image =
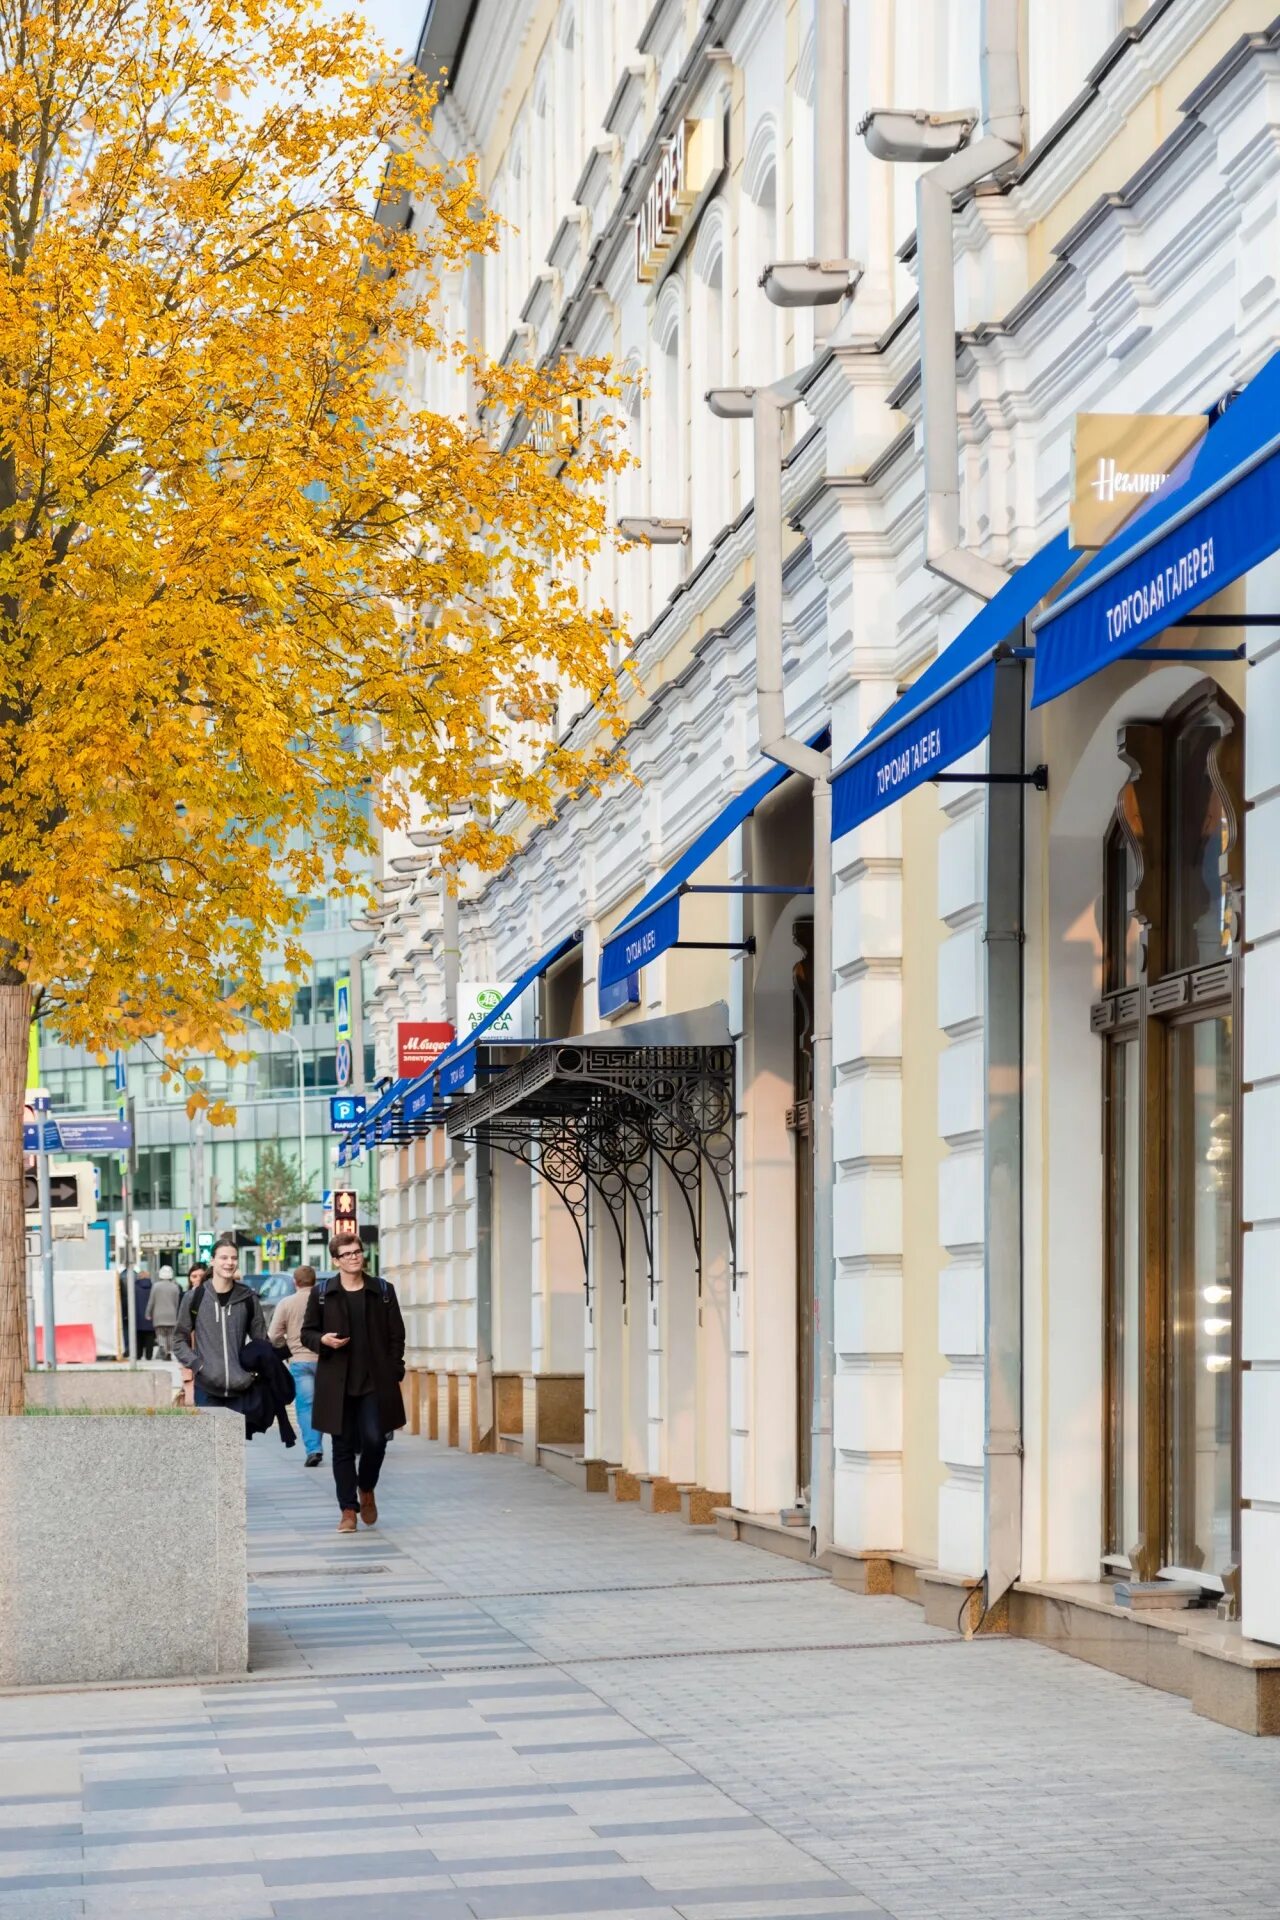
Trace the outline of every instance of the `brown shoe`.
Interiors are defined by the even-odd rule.
[[[361,1516],[368,1527],[376,1524],[378,1517],[378,1512],[375,1497],[372,1490],[360,1490],[360,1510]]]
[[[357,1531],[357,1515],[355,1509],[343,1509],[341,1515],[337,1530],[346,1533],[353,1533]]]

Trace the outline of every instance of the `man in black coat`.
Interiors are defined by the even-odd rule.
[[[400,1384],[404,1376],[405,1328],[393,1286],[365,1272],[363,1246],[355,1233],[339,1233],[329,1241],[337,1267],[337,1284],[318,1284],[311,1290],[301,1329],[302,1344],[318,1356],[311,1425],[332,1437],[332,1466],[341,1514],[338,1531],[355,1532],[358,1513],[370,1527],[378,1520],[375,1491],[385,1452],[387,1434],[406,1423]]]

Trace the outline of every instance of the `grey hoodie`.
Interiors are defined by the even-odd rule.
[[[218,1295],[211,1277],[199,1288],[182,1297],[172,1349],[182,1365],[191,1368],[197,1380],[209,1393],[224,1396],[245,1391],[255,1378],[240,1365],[240,1348],[249,1340],[266,1340],[265,1319],[260,1297],[239,1280],[226,1295]]]

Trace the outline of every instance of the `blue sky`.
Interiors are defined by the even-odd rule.
[[[365,0],[364,10],[372,24],[391,49],[410,55],[417,43],[426,10],[426,0]],[[336,0],[337,10],[341,10],[341,0]]]

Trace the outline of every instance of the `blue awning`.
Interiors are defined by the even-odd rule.
[[[1018,643],[1024,620],[1071,566],[1077,554],[1064,533],[1051,540],[1014,575],[875,724],[837,772],[833,782],[833,839],[849,832],[980,745],[990,730],[997,659],[1010,643]]]
[[[378,1146],[394,1125],[397,1136],[409,1131],[422,1131],[444,1117],[436,1102],[442,1096],[459,1092],[475,1077],[476,1045],[488,1027],[498,1020],[549,967],[581,942],[581,931],[576,931],[557,943],[521,975],[513,987],[463,1040],[456,1039],[423,1073],[397,1081],[344,1137],[339,1148],[339,1164],[344,1165],[364,1150]]]
[[[397,1103],[415,1083],[411,1078],[398,1079],[372,1106],[367,1108],[363,1117],[343,1135],[339,1150],[339,1164],[346,1164],[347,1155],[354,1156],[365,1147],[377,1144],[380,1125],[391,1114]]]
[[[476,1047],[487,1029],[520,1000],[529,987],[560,959],[579,945],[582,939],[581,930],[577,930],[557,942],[522,974],[512,987],[465,1038],[457,1040],[439,1056],[428,1073],[421,1077],[428,1089],[434,1085],[442,1097],[457,1094],[474,1078],[476,1063]]]
[[[600,988],[611,988],[679,942],[680,899],[692,876],[727,838],[790,773],[792,769],[775,763],[731,800],[641,899],[605,943],[601,952],[598,981]],[[825,727],[809,739],[810,747],[824,744],[829,730]]]
[[[1280,356],[1277,352],[1213,425],[1200,443],[1186,477],[1152,497],[1130,523],[1105,546],[1065,594],[1036,621],[1036,662],[1033,707],[1064,693],[1112,661],[1127,657],[1280,548]]]

